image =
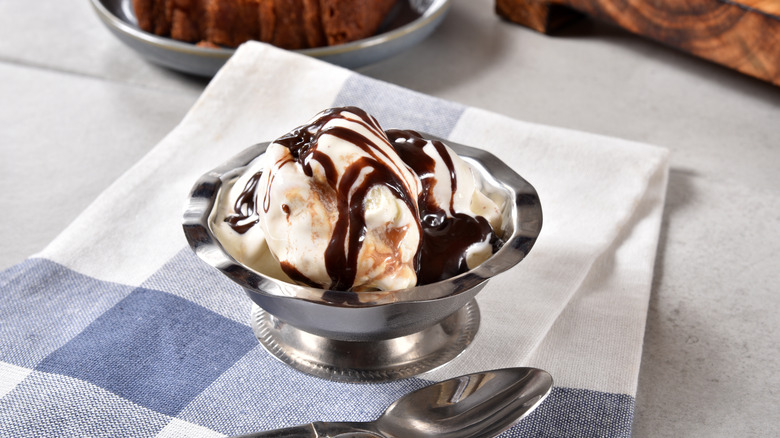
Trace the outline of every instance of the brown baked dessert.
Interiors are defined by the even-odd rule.
[[[236,47],[247,40],[257,40],[287,49],[299,49],[341,44],[374,35],[397,0],[132,0],[140,29],[148,32],[182,41],[196,43],[206,46]]]

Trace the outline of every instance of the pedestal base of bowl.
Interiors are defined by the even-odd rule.
[[[259,341],[270,353],[283,362],[302,372],[322,378],[335,381],[362,383],[390,381],[411,377],[434,369],[447,363],[459,355],[473,340],[479,327],[480,315],[476,301],[472,299],[463,307],[437,324],[418,332],[396,338],[372,341],[346,341],[330,339],[301,330],[275,317],[254,303],[252,309],[252,328]]]

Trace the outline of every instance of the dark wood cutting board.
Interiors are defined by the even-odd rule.
[[[615,24],[631,32],[660,42],[774,84],[780,86],[780,0],[496,0],[496,12],[502,17],[540,32],[548,33],[564,25],[574,17],[583,14],[599,20]]]

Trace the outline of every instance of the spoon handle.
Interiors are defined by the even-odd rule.
[[[314,422],[308,424],[273,430],[253,433],[231,437],[232,438],[334,438],[343,435],[350,438],[384,438],[383,436],[370,430],[370,423],[330,422]]]

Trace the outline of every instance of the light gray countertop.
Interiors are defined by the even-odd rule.
[[[518,119],[630,139],[667,147],[672,151],[671,172],[652,293],[636,405],[634,436],[764,436],[780,422],[780,267],[780,88],[612,28],[585,20],[551,38],[498,19],[491,0],[458,0],[435,35],[405,53],[359,70],[363,74],[435,96],[500,113]],[[102,26],[86,0],[77,1],[0,1],[0,210],[1,270],[17,263],[43,248],[110,184],[176,126],[208,82],[151,65],[123,45]]]

